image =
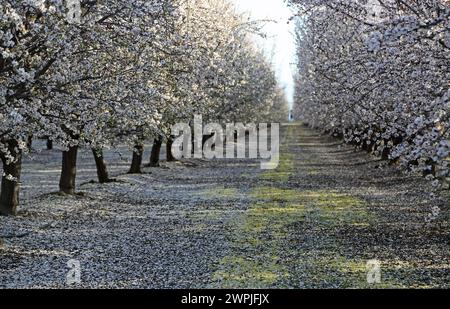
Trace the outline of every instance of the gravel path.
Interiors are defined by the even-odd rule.
[[[124,175],[129,163],[120,158],[131,156],[126,150],[106,152],[113,173],[120,182],[103,185],[87,182],[95,177],[95,168],[90,152],[82,152],[79,162],[80,189],[85,196],[69,197],[48,193],[57,190],[60,156],[58,151],[44,151],[27,160],[24,170],[21,211],[16,218],[0,217],[0,238],[4,238],[4,244],[0,251],[0,287],[70,288],[66,281],[69,260],[79,260],[82,282],[73,286],[88,288],[210,288],[237,287],[249,288],[358,287],[450,287],[449,193],[431,196],[431,188],[426,180],[404,174],[364,153],[358,152],[334,139],[320,135],[299,125],[283,126],[281,160],[279,168],[273,171],[260,171],[258,161],[240,160],[190,161],[164,164],[161,168],[145,169],[144,175]],[[379,262],[381,278],[380,283],[368,284],[366,274],[374,272]]]

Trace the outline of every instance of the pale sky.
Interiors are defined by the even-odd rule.
[[[278,78],[281,85],[286,88],[286,94],[289,101],[292,105],[294,88],[293,73],[295,58],[295,44],[294,33],[295,25],[293,21],[289,22],[292,13],[283,0],[232,0],[236,5],[237,9],[241,12],[248,12],[253,20],[260,20],[269,19],[276,22],[268,23],[264,28],[264,32],[268,35],[267,39],[256,39],[259,45],[263,47],[266,52],[268,59],[272,61]]]

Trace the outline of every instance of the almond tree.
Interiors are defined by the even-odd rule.
[[[23,1],[1,0],[0,11],[0,154],[4,170],[0,201],[0,213],[15,214],[18,202],[22,155],[29,150],[31,137],[44,137],[64,147],[59,191],[68,194],[75,194],[76,164],[79,146],[93,149],[100,183],[110,181],[101,150],[124,142],[135,150],[130,172],[140,172],[144,141],[154,137],[161,144],[163,138],[167,139],[170,151],[170,126],[176,122],[190,121],[195,114],[204,114],[206,120],[238,121],[250,121],[267,116],[280,96],[272,69],[261,53],[250,42],[247,33],[252,30],[252,25],[244,21],[226,0],[123,0],[67,1],[49,0]],[[158,147],[154,147],[153,154],[159,156]]]
[[[190,1],[174,1],[180,16],[165,21],[167,31],[160,34],[165,36],[168,43],[165,52],[167,56],[160,72],[161,76],[157,86],[166,104],[162,111],[163,118],[160,127],[161,135],[155,139],[150,160],[150,166],[158,165],[159,151],[163,139],[167,140],[167,152],[170,160],[171,146],[170,128],[177,122],[191,123],[195,114],[202,114],[204,121],[231,121],[236,120],[244,122],[257,115],[266,115],[273,101],[276,85],[275,74],[261,52],[257,51],[247,34],[254,31],[255,25],[244,20],[228,1],[188,0]]]
[[[449,98],[449,21],[450,9],[447,1],[440,0],[418,1],[390,1],[373,0],[369,1],[317,0],[306,1],[292,0],[299,12],[298,33],[298,64],[296,106],[298,117],[313,126],[337,135],[342,135],[348,142],[388,159],[397,161],[409,170],[420,172],[432,179],[448,176],[449,170],[447,165],[450,147],[448,106]]]
[[[0,154],[3,165],[3,172],[0,200],[0,214],[15,214],[19,200],[19,190],[22,154],[28,151],[28,142],[32,135],[39,135],[47,132],[49,128],[57,134],[62,134],[60,128],[53,128],[51,117],[47,117],[45,110],[49,89],[50,69],[58,59],[66,58],[73,48],[80,30],[66,21],[66,8],[60,3],[53,1],[19,1],[1,0],[0,11]],[[64,72],[54,72],[58,75]]]
[[[158,38],[158,34],[161,29],[158,22],[162,18],[169,1],[135,1],[115,0],[116,1],[95,2],[82,8],[83,14],[79,26],[84,29],[72,57],[57,65],[72,67],[72,71],[61,79],[52,93],[52,103],[48,110],[61,122],[57,125],[65,129],[66,136],[57,141],[67,148],[63,153],[63,165],[60,182],[60,190],[67,194],[75,194],[76,163],[77,151],[80,146],[92,148],[96,159],[100,183],[109,181],[105,164],[102,159],[102,148],[111,146],[123,141],[133,145],[135,140],[156,130],[158,123],[159,115],[157,110],[158,100],[156,91],[152,84],[155,79],[154,71],[157,67],[155,56],[156,44],[164,44]]]

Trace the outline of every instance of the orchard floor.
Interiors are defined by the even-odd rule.
[[[194,160],[163,164],[161,168],[145,168],[143,175],[126,175],[129,153],[107,152],[110,171],[120,181],[103,185],[88,182],[96,176],[91,152],[82,152],[79,162],[79,189],[85,195],[72,197],[50,194],[57,189],[60,159],[58,150],[35,153],[24,164],[21,208],[18,217],[0,217],[0,236],[4,241],[0,254],[0,287],[15,288],[228,288],[352,288],[363,287],[386,288],[419,288],[450,287],[450,220],[449,215],[450,195],[444,192],[432,198],[429,183],[421,178],[407,175],[366,154],[297,124],[283,126],[280,165],[275,171],[263,171],[256,160]],[[81,283],[69,286],[65,280],[69,270],[67,263],[73,259],[80,261]],[[367,283],[367,275],[374,274],[376,262],[380,263],[381,282],[371,284]]]

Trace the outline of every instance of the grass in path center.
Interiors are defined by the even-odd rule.
[[[288,152],[281,156],[281,161],[279,166],[276,170],[264,172],[261,178],[265,180],[271,179],[273,186],[262,186],[254,188],[250,194],[254,202],[250,208],[242,215],[233,220],[230,236],[230,253],[222,259],[213,278],[215,286],[225,288],[260,288],[283,287],[283,283],[290,275],[289,267],[284,262],[282,256],[286,246],[290,225],[303,221],[308,217],[321,225],[328,227],[337,224],[367,224],[372,220],[359,199],[342,193],[322,190],[314,191],[304,191],[282,187],[294,171],[293,160],[294,154]],[[295,138],[293,127],[288,127],[285,144]],[[283,150],[288,151],[288,145],[283,145]],[[338,267],[346,269],[346,266],[341,263]],[[293,247],[293,251],[299,252],[299,248]]]

